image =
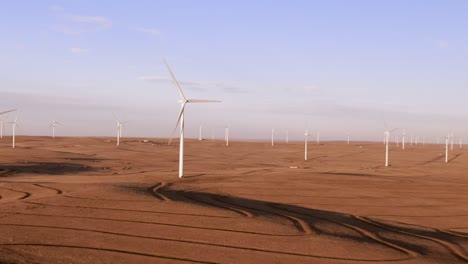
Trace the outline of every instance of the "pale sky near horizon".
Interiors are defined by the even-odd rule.
[[[0,111],[15,108],[21,109],[19,133],[31,135],[50,135],[49,125],[54,118],[65,125],[57,129],[57,135],[92,136],[114,136],[116,129],[113,112],[129,122],[123,135],[147,137],[170,137],[179,111],[178,95],[161,58],[166,58],[188,98],[217,99],[223,103],[189,105],[186,110],[186,132],[189,137],[197,137],[200,123],[205,123],[204,136],[210,138],[213,127],[217,138],[222,138],[225,126],[230,124],[233,139],[268,139],[274,126],[278,140],[284,140],[284,131],[288,129],[291,139],[302,139],[305,127],[320,132],[323,140],[345,139],[348,132],[354,140],[382,140],[385,119],[389,126],[405,129],[407,133],[427,137],[444,136],[450,131],[461,137],[468,134],[468,33],[468,1],[391,0],[381,1],[362,0],[292,1],[73,1],[6,1],[0,1]]]

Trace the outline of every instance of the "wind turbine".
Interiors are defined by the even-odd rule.
[[[384,131],[385,139],[385,167],[388,167],[388,159],[389,143],[389,138],[390,134],[398,129],[399,128],[396,128],[390,131],[387,128],[385,132]]]
[[[449,135],[445,138],[446,142],[445,158],[445,163],[448,163],[448,149],[450,134],[447,134]]]
[[[214,128],[212,128],[212,140],[213,142],[215,137],[214,134]]]
[[[229,146],[229,132],[230,126],[229,124],[226,128],[225,126],[225,140],[226,146]]]
[[[202,131],[203,123],[201,123],[199,127],[199,136],[198,140],[201,141],[202,139]]]
[[[462,146],[462,140],[463,139],[459,138],[459,147],[461,150]]]
[[[163,61],[167,68],[173,80],[178,92],[181,100],[177,101],[181,104],[181,110],[180,110],[176,125],[172,134],[173,136],[180,123],[180,131],[179,154],[179,178],[183,177],[183,172],[184,150],[184,113],[185,107],[187,103],[194,103],[217,102],[222,102],[217,100],[194,99],[187,99],[183,93],[179,84],[174,75],[167,62],[163,58]],[[172,139],[172,135],[169,141],[169,145]]]
[[[52,126],[52,137],[55,138],[55,129],[56,125],[62,125],[61,123],[55,120],[54,119],[50,126],[51,128]]]
[[[311,136],[309,133],[308,129],[307,129],[304,135],[305,136],[304,149],[304,160],[308,161],[308,137]]]
[[[273,148],[274,144],[274,138],[275,130],[276,129],[272,128],[271,139],[271,145]]]
[[[3,127],[4,119],[2,118],[0,118],[0,138],[3,138]],[[0,112],[0,116],[1,115],[11,112],[16,111],[16,109],[12,109],[14,110],[11,110]]]
[[[320,133],[321,132],[317,131],[316,140],[317,144],[320,144]]]
[[[405,147],[405,140],[406,132],[407,131],[403,130],[402,137],[402,148],[404,151]]]
[[[12,148],[15,148],[15,144],[16,128],[18,127],[17,122],[17,121],[19,117],[19,113],[13,122],[9,122],[7,123],[12,124]]]
[[[350,140],[350,135],[348,132],[347,137],[347,143],[349,146]]]

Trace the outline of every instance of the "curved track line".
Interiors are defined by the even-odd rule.
[[[45,214],[21,213],[15,212],[2,212],[10,215],[17,214],[15,215],[36,216],[49,217],[68,218],[83,219],[105,221],[110,221],[128,223],[145,224],[152,225],[167,226],[180,228],[195,229],[215,231],[223,232],[236,233],[250,235],[254,235],[274,237],[291,237],[302,236],[297,234],[277,234],[248,231],[238,230],[219,228],[215,228],[199,226],[195,226],[178,224],[163,223],[155,222],[143,221],[129,220],[109,218],[94,217],[78,216],[51,215]]]
[[[0,245],[5,246],[20,246],[43,247],[47,247],[64,248],[83,249],[88,250],[105,251],[109,252],[118,253],[128,254],[141,256],[157,258],[181,261],[195,263],[212,264],[217,262],[209,262],[190,259],[166,256],[140,252],[130,251],[115,249],[105,248],[89,247],[83,246],[63,245],[51,244],[29,243],[8,243],[4,244],[0,244]]]
[[[160,192],[161,189],[167,186],[167,183],[163,182],[160,182],[148,188],[152,195],[161,201],[169,201],[171,200]]]
[[[294,256],[314,258],[332,259],[341,260],[364,261],[373,261],[377,262],[384,261],[390,261],[403,260],[401,259],[387,259],[383,260],[377,259],[364,259],[344,258],[327,256],[323,256],[293,252],[279,251],[257,248],[228,245],[208,243],[207,242],[191,240],[184,240],[168,238],[145,236],[128,234],[106,231],[90,229],[64,227],[37,225],[9,224],[0,224],[4,226],[29,227],[34,228],[45,228],[78,231],[89,232],[105,234],[130,237],[164,241],[173,242],[193,244],[200,245],[234,249],[252,251],[260,252],[264,253],[285,255]]]
[[[371,232],[359,227],[333,220],[326,218],[313,215],[305,214],[297,212],[293,212],[304,216],[318,219],[346,227],[358,233],[367,238],[380,244],[406,254],[411,258],[413,258],[419,256],[419,254],[418,253],[408,249],[395,244],[389,242],[379,237]],[[290,212],[292,212],[291,210],[282,208],[284,209],[283,210]],[[282,206],[278,204],[273,205],[276,206],[274,207],[278,206]]]
[[[247,211],[243,210],[230,206],[222,205],[222,202],[217,201],[211,198],[210,201],[208,201],[202,197],[196,197],[196,195],[190,194],[186,192],[183,192],[182,195],[186,198],[195,202],[203,205],[207,205],[210,207],[214,207],[219,208],[225,210],[231,211],[245,217],[253,217],[253,214]]]
[[[81,208],[99,210],[108,210],[112,211],[131,212],[147,213],[162,214],[175,215],[188,216],[201,217],[216,218],[232,218],[228,216],[204,215],[193,214],[183,213],[175,213],[159,211],[136,210],[128,209],[111,208],[99,207],[82,206],[78,205],[79,206],[58,205],[54,205],[42,203],[26,201],[23,202],[25,203],[39,205],[45,206],[58,207],[77,208]]]
[[[13,189],[4,187],[0,187],[0,189],[10,190],[9,191],[25,194],[21,197],[16,199],[19,200],[23,200],[31,196],[32,194],[28,192],[20,191]]]
[[[464,252],[458,245],[450,243],[446,241],[432,237],[423,235],[416,234],[392,228],[385,225],[377,222],[365,217],[355,216],[352,217],[356,217],[355,218],[373,225],[381,228],[384,229],[399,233],[404,234],[423,239],[428,240],[435,242],[449,250],[454,256],[466,262],[468,262],[468,256],[466,256]]]
[[[50,187],[49,186],[45,186],[40,184],[35,183],[37,184],[33,184],[33,185],[46,189],[52,190],[56,192],[56,194],[60,195],[63,194],[63,191],[59,189]]]
[[[260,211],[269,214],[284,218],[291,222],[296,228],[299,231],[306,234],[312,234],[313,232],[309,225],[306,222],[299,218],[286,214],[284,214],[276,212],[269,210],[262,209],[249,207],[244,205],[240,205],[235,203],[225,201],[226,198],[223,199],[221,198],[218,199],[222,199],[224,203],[232,204],[233,205],[243,208],[245,208],[256,211]]]

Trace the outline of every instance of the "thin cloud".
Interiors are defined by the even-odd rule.
[[[52,26],[52,29],[57,32],[68,35],[76,35],[86,33],[94,32],[98,32],[106,30],[112,27],[112,22],[109,18],[102,16],[90,16],[71,14],[65,12],[65,9],[59,6],[51,6],[49,9],[56,15],[59,21],[57,24]]]
[[[70,51],[73,53],[77,54],[81,53],[85,53],[89,51],[90,50],[86,49],[76,47],[74,48],[70,48]]]
[[[150,28],[136,28],[137,31],[145,33],[152,36],[160,36],[160,31],[158,29]]]

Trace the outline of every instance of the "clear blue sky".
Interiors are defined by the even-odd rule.
[[[468,15],[468,1],[389,0],[385,1],[129,1],[80,1],[2,1],[0,11],[0,86],[1,109],[21,108],[20,134],[50,135],[48,126],[54,118],[66,124],[56,133],[66,135],[113,135],[116,129],[112,112],[130,121],[124,133],[133,136],[168,137],[172,131],[179,109],[177,93],[160,58],[166,58],[189,98],[220,99],[224,103],[190,105],[187,110],[186,123],[188,136],[197,137],[199,123],[205,122],[206,137],[211,136],[211,129],[215,128],[217,137],[222,138],[224,125],[231,124],[234,138],[268,138],[273,126],[281,138],[287,128],[292,138],[300,139],[305,128],[320,130],[323,139],[344,139],[348,130],[354,139],[378,140],[382,138],[385,119],[391,127],[405,128],[409,135],[443,136],[450,130],[461,136],[468,135]]]

